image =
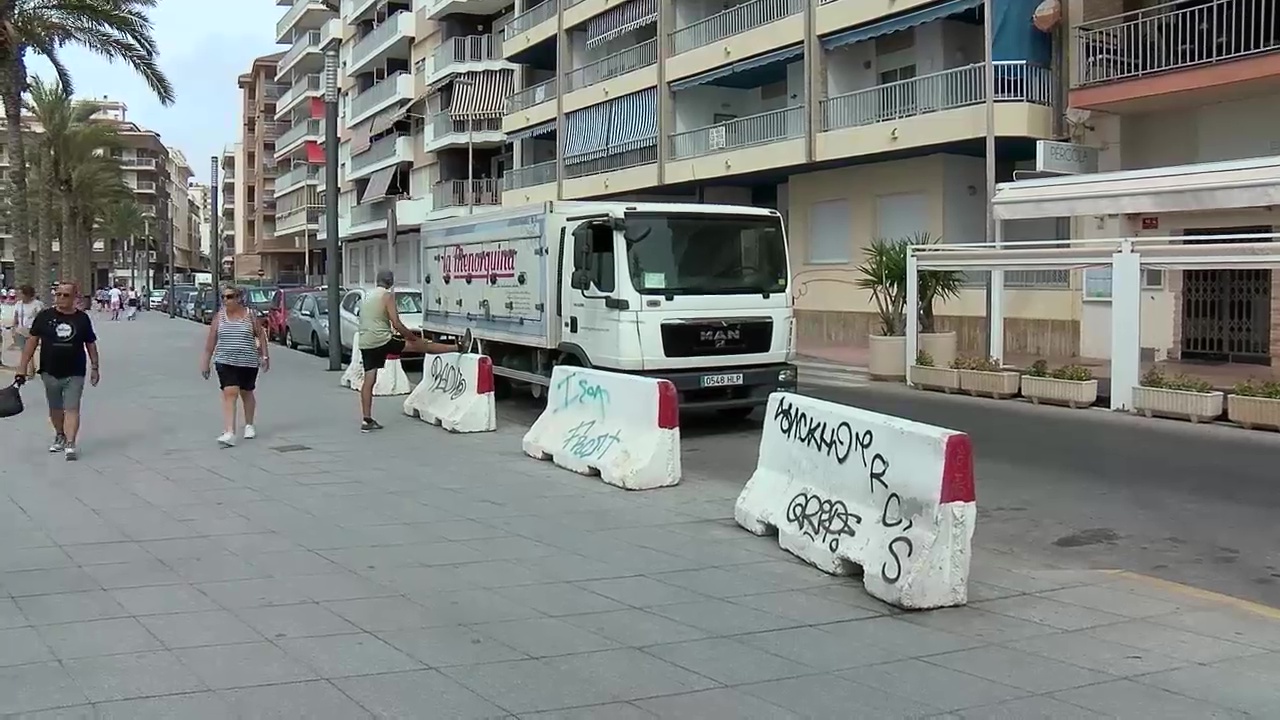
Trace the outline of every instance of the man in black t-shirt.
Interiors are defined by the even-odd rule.
[[[99,357],[96,345],[97,338],[89,315],[75,307],[75,288],[69,284],[61,284],[55,290],[54,307],[43,310],[36,315],[19,365],[20,381],[30,374],[30,363],[38,347],[40,354],[40,370],[45,388],[55,437],[49,452],[63,452],[67,461],[77,460],[76,440],[80,422],[80,406],[86,373],[92,386],[97,386],[99,379]]]

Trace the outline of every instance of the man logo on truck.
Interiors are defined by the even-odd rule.
[[[704,343],[713,343],[713,347],[720,348],[725,347],[728,341],[740,341],[741,330],[737,329],[720,329],[718,330],[703,330],[700,334],[700,341]]]
[[[440,256],[443,276],[447,278],[467,279],[510,278],[515,277],[517,249],[505,249],[469,251],[459,244],[453,248],[452,256],[448,250]]]

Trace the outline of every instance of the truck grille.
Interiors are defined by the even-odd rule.
[[[703,322],[692,322],[664,324],[661,329],[665,356],[670,358],[733,355],[764,353],[770,351],[774,324],[770,318],[761,320],[733,321],[710,320]]]

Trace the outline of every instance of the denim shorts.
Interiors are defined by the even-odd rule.
[[[79,411],[85,380],[85,376],[72,376],[64,378],[59,378],[46,374],[42,374],[49,410],[62,410]]]

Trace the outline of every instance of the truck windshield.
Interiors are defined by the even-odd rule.
[[[422,295],[418,292],[395,292],[395,299],[397,312],[408,314],[423,313],[422,300]]]
[[[642,294],[660,295],[778,293],[787,290],[788,276],[785,241],[780,217],[745,215],[626,213],[626,229],[628,266],[633,287]]]

